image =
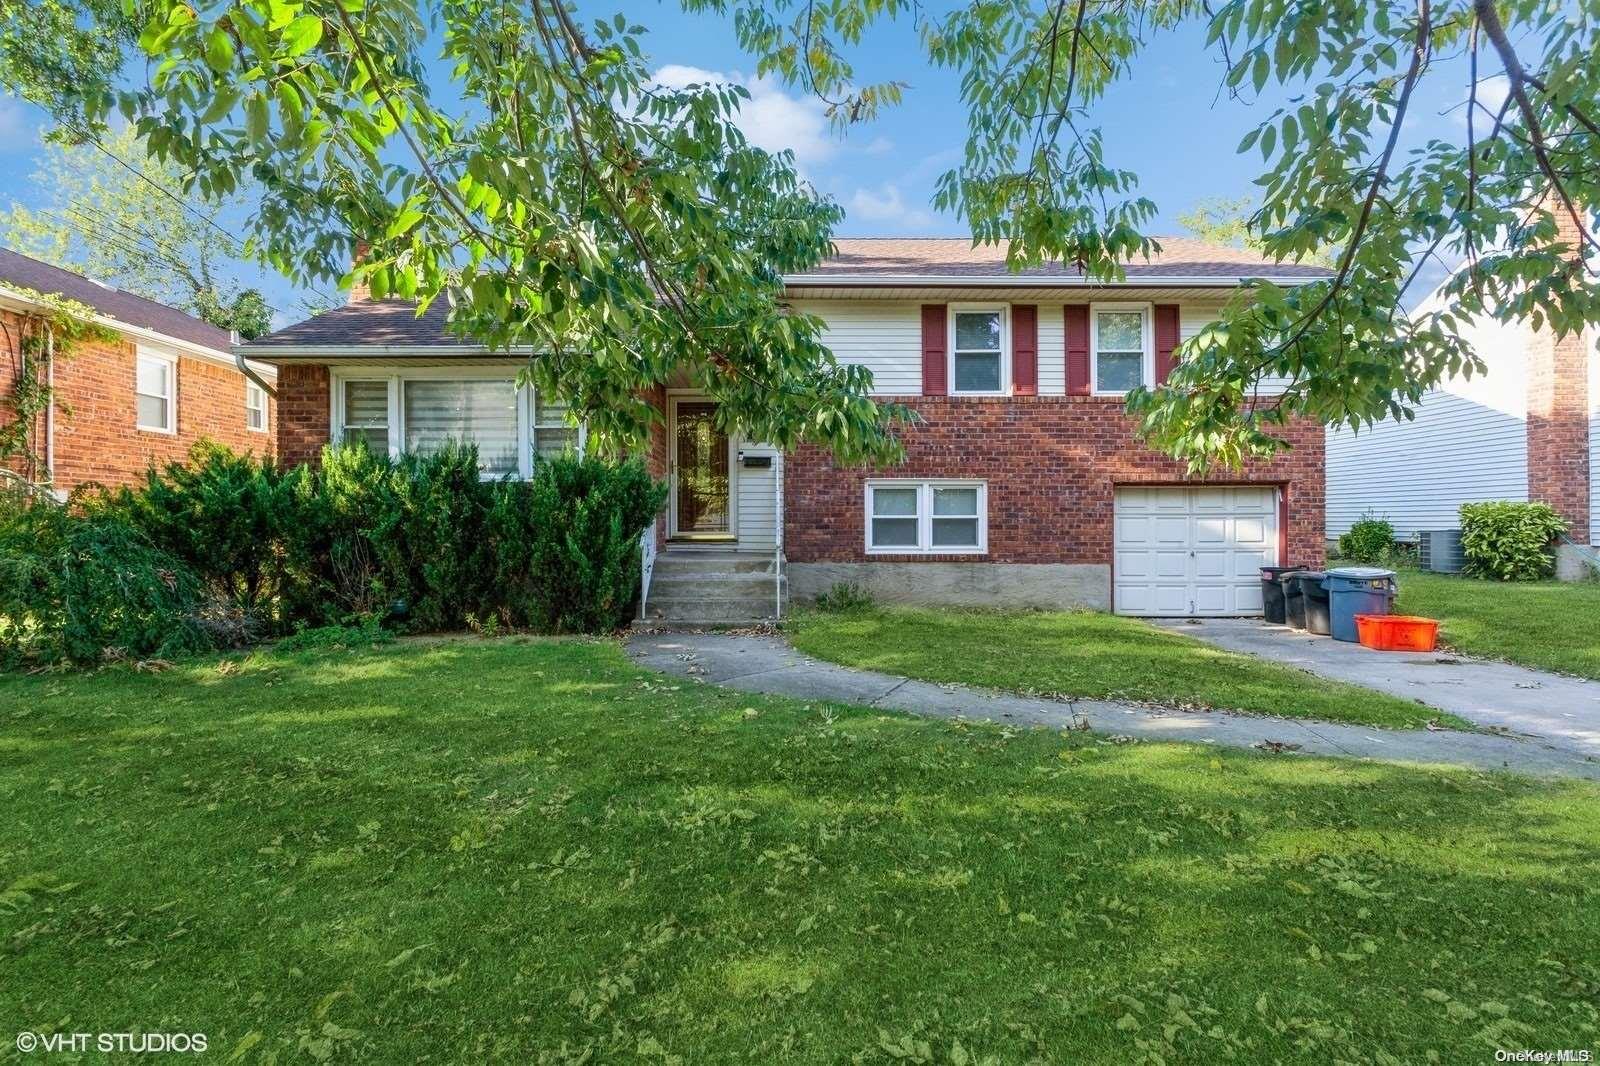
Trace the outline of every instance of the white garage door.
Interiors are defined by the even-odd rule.
[[[1116,614],[1149,616],[1250,615],[1263,611],[1258,568],[1278,563],[1277,488],[1269,487],[1215,486],[1211,487],[1123,487],[1115,495],[1114,594]]]

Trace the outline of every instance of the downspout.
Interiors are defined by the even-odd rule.
[[[258,375],[248,364],[244,356],[237,349],[240,339],[237,331],[233,329],[230,333],[230,347],[233,351],[236,365],[241,374],[261,388],[269,396],[276,398],[276,390]]]

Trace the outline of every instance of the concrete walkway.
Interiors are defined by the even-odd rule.
[[[1332,679],[1349,682],[1448,711],[1482,727],[1540,739],[1550,745],[1600,760],[1600,683],[1499,662],[1469,658],[1450,653],[1375,652],[1364,647],[1249,619],[1209,619],[1197,622],[1177,621],[1162,623],[1177,632],[1232,651],[1248,653]]]
[[[960,718],[1056,728],[1085,728],[1109,735],[1151,740],[1217,744],[1241,748],[1285,746],[1284,751],[1509,770],[1532,774],[1574,776],[1600,780],[1600,760],[1540,740],[1447,731],[1396,731],[1303,720],[1239,715],[1222,712],[1179,712],[1110,701],[1088,700],[1057,702],[965,687],[940,685],[820,662],[802,655],[779,637],[718,633],[640,632],[627,639],[627,653],[639,665],[669,674],[745,691],[835,701],[943,718]]]

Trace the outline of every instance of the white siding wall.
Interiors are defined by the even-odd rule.
[[[1600,548],[1600,330],[1593,330],[1590,339],[1590,368],[1588,394],[1591,412],[1589,420],[1589,456],[1591,521],[1590,544]]]
[[[740,455],[777,455],[777,449],[771,445],[738,441],[735,450],[736,474],[736,533],[740,549],[773,549],[776,545],[776,517],[775,482],[778,460],[774,457],[773,466],[766,468],[746,468],[739,460]]]
[[[1453,379],[1424,397],[1413,423],[1386,421],[1356,432],[1347,429],[1329,430],[1327,437],[1326,532],[1332,538],[1344,532],[1368,510],[1391,521],[1399,537],[1410,538],[1419,530],[1457,528],[1461,503],[1489,500],[1527,498],[1525,329],[1488,320],[1474,327],[1467,336],[1489,370],[1482,376]]]
[[[865,365],[874,373],[874,395],[918,395],[921,391],[921,301],[804,300],[795,302],[796,309],[820,316],[828,323],[822,338],[840,361]],[[1063,305],[1059,303],[1038,304],[1038,382],[1040,395],[1064,395],[1066,386],[1065,346]],[[1221,304],[1184,304],[1180,312],[1181,338],[1188,339],[1214,318]]]
[[[920,303],[913,301],[796,301],[795,308],[822,317],[828,322],[822,340],[841,362],[866,365],[874,374],[874,395],[913,395],[921,393],[921,334]]]

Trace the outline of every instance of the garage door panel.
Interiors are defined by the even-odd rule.
[[[1137,486],[1115,491],[1114,597],[1118,614],[1165,616],[1259,614],[1262,609],[1259,568],[1276,563],[1278,556],[1278,519],[1276,490],[1270,487],[1234,486],[1160,487]]]

